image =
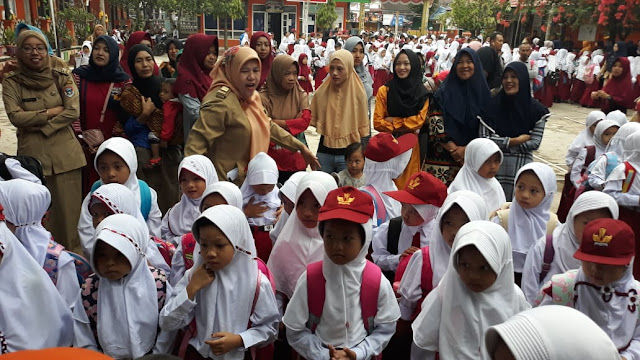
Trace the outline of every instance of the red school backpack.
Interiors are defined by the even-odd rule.
[[[422,258],[421,281],[421,285],[422,295],[417,304],[413,314],[411,316],[411,321],[415,320],[421,310],[421,305],[426,297],[433,288],[432,281],[433,283],[433,270],[430,262],[429,251],[429,246],[425,246],[420,249]],[[412,256],[405,256],[400,262],[395,275],[393,287],[396,297],[400,297],[397,293],[400,283]]]
[[[362,278],[360,294],[361,313],[364,326],[368,335],[372,332],[375,327],[374,320],[378,310],[378,300],[382,271],[378,266],[367,260],[365,267],[362,273]],[[310,263],[307,267],[307,288],[309,317],[306,326],[313,334],[321,320],[325,298],[325,288],[326,280],[322,271],[322,261]],[[383,355],[378,355],[374,359],[381,360]]]

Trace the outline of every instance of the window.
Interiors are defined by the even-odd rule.
[[[266,13],[262,12],[256,12],[254,9],[253,16],[253,31],[265,31],[265,19]]]

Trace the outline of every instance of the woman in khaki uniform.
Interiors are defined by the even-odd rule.
[[[78,91],[70,72],[65,68],[52,68],[45,38],[39,33],[31,30],[22,32],[17,40],[18,54],[18,70],[8,73],[3,80],[3,99],[5,108],[10,121],[17,128],[18,154],[36,157],[42,164],[43,170],[52,198],[50,221],[47,226],[52,233],[56,241],[73,251],[81,250],[78,237],[77,227],[82,199],[81,188],[81,169],[86,163],[81,147],[70,124],[79,117]]]
[[[189,134],[184,156],[199,154],[207,155],[213,162],[220,180],[228,180],[227,173],[236,168],[239,174],[232,180],[239,185],[243,182],[248,163],[257,153],[268,151],[270,141],[292,151],[300,151],[306,163],[314,169],[320,166],[317,159],[307,147],[285,130],[270,120],[263,107],[260,95],[256,91],[261,73],[260,60],[254,49],[236,46],[225,51],[223,58],[215,66],[211,74],[213,80],[210,90],[204,98],[199,117]]]

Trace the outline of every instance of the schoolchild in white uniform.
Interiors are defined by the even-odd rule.
[[[593,162],[606,152],[607,145],[611,138],[615,135],[619,128],[619,126],[614,120],[604,120],[599,122],[595,129],[593,139],[595,147],[595,154]],[[577,156],[571,168],[571,181],[576,188],[580,187],[580,182],[583,174],[587,171],[592,163],[586,164],[588,152],[587,147],[584,147]]]
[[[567,167],[571,168],[578,154],[585,146],[594,145],[593,135],[598,122],[606,119],[606,115],[604,112],[597,110],[593,110],[587,116],[585,122],[585,127],[575,138],[568,149],[565,158],[565,162]]]
[[[283,211],[274,228],[270,231],[269,236],[274,244],[275,242],[282,231],[295,206],[296,191],[300,180],[308,173],[305,171],[298,171],[290,176],[285,182],[279,190],[279,196],[283,206]]]
[[[623,162],[624,142],[628,136],[640,130],[640,123],[630,122],[621,126],[614,136],[612,137],[607,146],[605,154],[596,159],[590,169],[588,176],[588,180],[589,186],[593,189],[601,191],[603,190],[605,181],[616,166]]]
[[[372,199],[369,195],[352,187],[343,187],[329,192],[318,217],[324,242],[324,254],[321,262],[314,263],[301,275],[283,318],[289,343],[305,359],[369,359],[380,354],[394,333],[396,322],[400,315],[399,309],[390,284],[382,275],[379,268],[366,260],[371,238],[371,225],[374,209]],[[313,313],[310,304],[315,307],[319,301],[324,301],[319,314]],[[309,288],[315,292],[319,286],[325,299],[309,292]],[[363,313],[370,304],[376,308],[372,313]],[[371,302],[365,306],[364,301]]]

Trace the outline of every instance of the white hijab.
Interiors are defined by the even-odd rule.
[[[242,194],[240,190],[234,183],[226,181],[218,181],[208,186],[204,192],[201,199],[204,199],[208,196],[215,193],[219,194],[224,198],[228,205],[230,205],[242,210],[243,204]],[[201,212],[202,207],[202,203],[200,203],[199,212]]]
[[[509,214],[508,233],[513,247],[513,251],[519,253],[526,254],[534,243],[546,234],[547,224],[550,218],[550,210],[557,187],[556,177],[552,168],[545,164],[536,162],[532,162],[521,167],[517,173],[514,181],[514,185],[521,174],[525,171],[533,171],[541,183],[545,192],[545,196],[538,206],[530,209],[525,209],[521,207],[517,201],[513,201],[510,207]],[[515,271],[521,272],[522,268]]]
[[[323,259],[322,269],[325,280],[325,291],[326,295],[322,315],[322,319],[316,330],[316,335],[325,344],[330,344],[337,347],[355,347],[354,340],[364,339],[367,335],[361,316],[361,303],[360,298],[361,290],[362,274],[367,262],[366,258],[372,238],[372,221],[361,224],[365,234],[364,243],[355,259],[344,265],[337,265],[323,252],[322,261]],[[307,304],[302,307],[289,307],[283,320],[287,327],[299,331],[306,328],[306,322],[309,315]],[[386,304],[379,306],[374,320],[375,324],[394,323],[400,318],[399,308],[394,298],[392,304]],[[350,324],[346,328],[343,324]]]
[[[59,294],[49,277],[39,264],[34,260],[14,235],[7,227],[4,221],[0,221],[0,253],[2,257],[0,261],[0,324],[0,330],[5,338],[7,347],[9,352],[31,349],[39,349],[55,347],[71,347],[74,336],[73,321],[69,307]]]
[[[612,127],[618,127],[620,126],[616,121],[607,119],[599,122],[596,127],[594,133],[593,139],[595,147],[595,159],[597,159],[606,152],[607,145],[603,143],[602,138],[603,133],[608,129]]]
[[[324,245],[317,226],[311,230],[307,228],[300,222],[295,207],[274,246],[267,264],[275,279],[276,285],[276,290],[291,298],[300,275],[305,271],[308,264],[322,260],[324,252]],[[318,202],[322,207],[328,193],[332,190],[337,189],[337,185],[333,177],[326,173],[318,171],[312,171],[302,178],[297,188],[295,201],[297,206],[300,197],[306,190],[310,190]]]
[[[180,201],[167,211],[163,224],[166,220],[166,226],[169,231],[168,235],[177,238],[173,243],[177,243],[181,236],[191,231],[191,227],[196,218],[200,215],[199,207],[203,196],[196,199],[189,198],[186,194],[182,194]],[[202,155],[192,155],[184,158],[179,165],[177,175],[179,179],[182,171],[187,171],[195,175],[204,180],[206,187],[218,181],[218,177],[214,166],[210,159]]]
[[[134,195],[139,208],[141,201],[138,179],[136,175],[138,165],[136,152],[132,143],[127,139],[120,137],[112,137],[101,144],[96,153],[94,160],[94,167],[98,172],[98,166],[97,162],[100,155],[106,150],[110,150],[124,160],[124,161],[129,168],[130,174],[128,179],[123,185],[127,187]]]
[[[400,216],[401,210],[401,204],[396,200],[386,195],[382,194],[383,192],[399,190],[393,180],[399,177],[404,171],[411,157],[412,149],[403,153],[384,162],[377,162],[367,158],[365,162],[364,170],[364,174],[367,184],[372,186],[377,190],[381,197],[388,213],[389,219]]]
[[[52,238],[51,233],[44,228],[42,224],[42,220],[51,203],[51,195],[49,191],[45,186],[21,179],[0,182],[0,204],[3,204],[6,221],[16,226],[15,233],[16,238],[21,242],[24,247],[40,266],[44,265],[49,243]]]
[[[42,184],[41,180],[36,176],[29,171],[24,168],[19,161],[13,158],[5,158],[5,166],[12,179],[22,179],[30,181],[38,184]],[[4,179],[0,176],[0,181],[5,181],[10,179]]]
[[[296,192],[298,185],[300,181],[307,173],[306,171],[298,171],[290,176],[285,182],[280,189],[280,194],[281,194],[294,203],[296,196]],[[283,211],[273,230],[271,230],[269,235],[273,242],[275,242],[279,236],[285,226],[287,221],[290,216],[286,211]]]
[[[640,309],[636,305],[631,312],[629,304],[632,304],[629,297],[613,295],[607,303],[603,299],[605,290],[598,286],[594,287],[590,285],[588,279],[580,267],[576,278],[575,295],[576,296],[574,308],[588,316],[606,333],[613,342],[616,348],[620,350],[626,347],[635,336],[636,325],[638,320],[638,315],[637,313]],[[633,277],[633,260],[621,278],[617,281],[607,285],[613,292],[620,292],[627,293],[633,289],[636,293],[640,293],[640,285]]]
[[[628,162],[636,169],[640,169],[640,132],[636,132],[626,137],[625,142],[624,141],[623,161]],[[626,177],[625,170],[624,166],[619,165],[612,171],[607,180],[624,180]],[[638,182],[637,178],[634,182]]]
[[[421,312],[412,325],[414,342],[421,348],[432,351],[438,351],[442,359],[489,359],[484,344],[484,332],[489,327],[503,322],[521,311],[530,307],[519,288],[514,284],[514,274],[509,237],[501,226],[488,221],[473,221],[461,227],[455,238],[450,259],[450,266],[436,289],[429,294],[423,303]],[[457,258],[459,250],[470,245],[475,246],[481,253],[497,276],[493,285],[481,293],[474,293],[468,289],[459,276],[457,266]]]
[[[582,263],[573,257],[574,253],[578,250],[581,241],[575,233],[574,228],[574,221],[576,216],[585,212],[598,209],[608,209],[611,214],[613,219],[618,219],[619,213],[618,205],[612,197],[602,192],[596,191],[589,191],[580,195],[575,201],[570,209],[564,224],[559,224],[555,229],[553,233],[554,262],[558,264],[561,272],[579,268]]]
[[[430,263],[433,271],[432,284],[434,289],[442,278],[448,268],[451,248],[442,237],[441,224],[443,216],[451,209],[453,205],[458,205],[465,213],[470,221],[483,220],[488,220],[488,213],[483,198],[474,192],[467,190],[460,190],[448,195],[438,213],[435,223],[437,227],[433,232],[432,238],[429,244],[429,251]]]
[[[502,163],[503,159],[503,155],[498,146],[492,140],[484,138],[476,138],[469,143],[465,152],[464,164],[448,188],[448,193],[452,193],[459,190],[469,190],[481,195],[486,203],[487,211],[493,211],[500,208],[500,206],[506,202],[506,200],[503,188],[495,177],[488,179],[479,175],[478,171],[488,159],[496,153],[500,153],[500,162]]]
[[[606,119],[615,121],[618,125],[619,126],[621,126],[627,123],[628,123],[628,118],[627,120],[626,114],[619,110],[615,110],[610,112],[606,115]]]
[[[249,201],[253,198],[252,202],[263,202],[270,208],[262,214],[260,218],[249,218],[249,223],[253,225],[266,225],[275,223],[275,215],[276,209],[280,206],[281,201],[278,195],[279,191],[278,187],[274,186],[273,190],[265,195],[259,195],[254,192],[252,185],[270,184],[277,185],[279,173],[275,160],[265,153],[261,152],[253,157],[249,163],[246,177],[240,189],[243,196],[243,205],[247,205]]]
[[[575,158],[582,149],[586,146],[594,145],[594,135],[590,132],[589,127],[598,122],[598,121],[605,120],[606,116],[602,111],[596,110],[590,112],[587,116],[585,122],[585,127],[575,138],[571,144],[568,149],[568,155],[573,153],[572,157],[567,157],[568,166],[571,166]]]
[[[91,264],[95,272],[100,278],[100,285],[98,289],[98,300],[97,329],[99,342],[105,354],[117,358],[136,358],[144,355],[152,349],[155,343],[158,324],[158,304],[156,283],[147,265],[144,245],[148,240],[148,233],[146,228],[136,219],[130,215],[124,214],[115,214],[104,219],[95,230],[94,243],[99,240],[114,248],[126,257],[131,267],[131,272],[119,280],[110,281],[101,274],[95,262],[97,247],[94,246],[91,256]]]
[[[586,315],[569,307],[557,305],[549,305],[527,310],[513,316],[504,323],[490,327],[485,334],[485,344],[490,355],[495,351],[499,337],[507,345],[516,360],[536,360],[581,359],[618,360],[620,356],[611,339]]]
[[[511,62],[513,57],[512,52],[508,44],[504,42],[501,48],[502,55],[501,55],[504,64],[509,64],[507,63]]]
[[[223,331],[237,334],[246,330],[250,317],[258,279],[257,253],[248,223],[242,210],[230,205],[218,205],[205,210],[195,222],[193,228],[194,237],[199,240],[199,227],[207,223],[212,223],[221,230],[235,249],[232,261],[225,267],[215,273],[215,280],[210,284],[197,292],[195,299],[197,305],[195,309],[195,316],[197,327],[197,349],[202,356],[218,359],[240,359],[244,358],[244,352],[232,351],[222,356],[214,356],[209,347],[204,341],[210,339],[210,334]],[[185,276],[190,280],[194,273],[203,263],[202,257],[198,257],[192,268],[188,270]]]
[[[628,122],[621,126],[616,133],[610,140],[606,148],[606,152],[612,152],[619,156],[621,160],[622,159],[624,148],[623,150],[625,140],[628,136],[640,130],[640,123],[634,122]]]

